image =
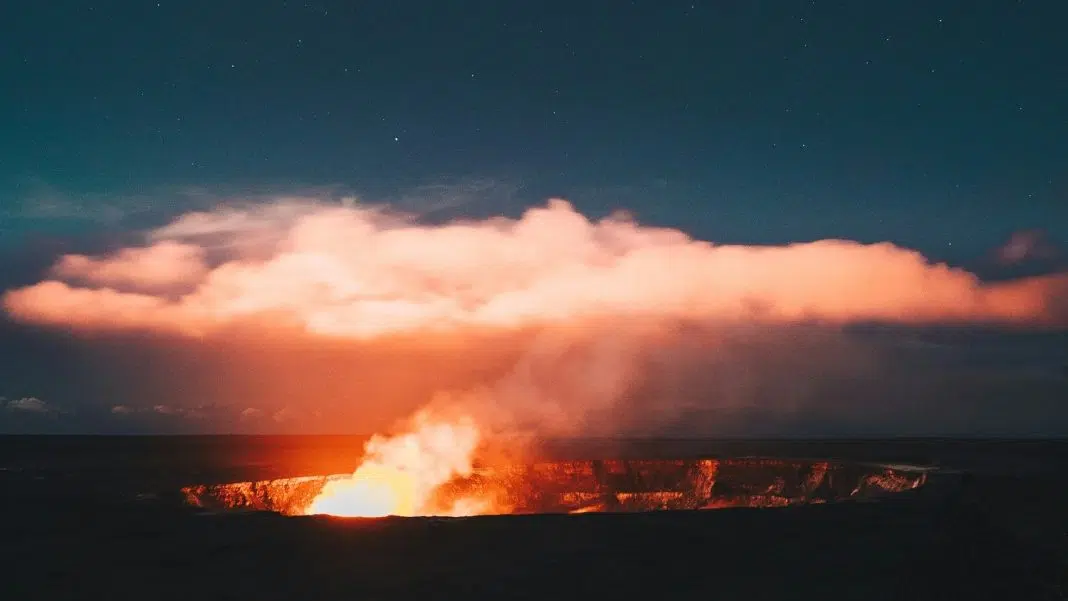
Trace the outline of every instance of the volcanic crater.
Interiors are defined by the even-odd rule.
[[[468,476],[453,478],[435,491],[437,506],[446,507],[456,500],[478,498],[489,508],[475,512],[481,514],[520,514],[702,510],[736,507],[771,507],[873,500],[920,488],[928,482],[929,470],[923,467],[777,458],[747,457],[743,458],[587,460],[553,461],[477,468]],[[308,515],[314,500],[329,482],[349,478],[347,473],[216,484],[196,484],[180,489],[184,504],[211,512],[264,511],[293,516]]]

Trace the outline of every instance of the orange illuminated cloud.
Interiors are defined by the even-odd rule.
[[[55,265],[50,280],[6,293],[2,304],[11,315],[24,322],[100,330],[132,329],[200,334],[238,325],[293,327],[310,334],[365,340],[383,336],[478,327],[508,329],[618,316],[717,321],[826,322],[878,321],[902,323],[969,322],[1050,325],[1064,325],[1063,301],[1068,282],[1064,275],[987,284],[969,272],[930,262],[918,253],[886,243],[869,245],[837,239],[780,246],[723,246],[693,239],[678,230],[642,226],[621,215],[593,222],[559,199],[519,217],[429,225],[381,209],[290,200],[266,205],[187,214],[151,233],[147,247],[125,249],[105,257],[65,256]]]
[[[57,278],[79,281],[89,285],[119,289],[128,288],[139,291],[160,292],[197,284],[206,276],[207,269],[203,261],[204,250],[198,246],[165,240],[148,247],[123,249],[111,257],[97,258],[80,255],[67,255],[61,258],[53,268],[53,273]]]

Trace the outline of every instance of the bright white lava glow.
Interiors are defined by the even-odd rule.
[[[364,517],[434,515],[472,515],[486,512],[489,506],[486,502],[471,498],[457,499],[444,506],[436,499],[437,489],[454,478],[472,474],[473,456],[479,441],[479,431],[472,419],[462,418],[449,421],[436,419],[421,411],[413,419],[409,431],[392,437],[375,436],[366,444],[364,461],[349,478],[328,482],[306,510],[307,515],[324,514],[351,517]]]

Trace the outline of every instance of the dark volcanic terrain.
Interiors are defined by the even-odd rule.
[[[695,511],[354,520],[320,517],[288,517],[269,512],[207,514],[168,500],[181,487],[350,471],[359,455],[358,438],[208,438],[0,438],[0,481],[3,491],[0,598],[18,600],[75,599],[451,599],[553,598],[850,599],[1063,599],[1066,563],[1068,444],[1056,442],[725,442],[671,441],[557,443],[546,447],[553,459],[765,456],[936,465],[946,478],[877,501]]]

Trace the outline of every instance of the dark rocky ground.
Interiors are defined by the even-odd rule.
[[[271,441],[172,440],[167,442],[0,439],[0,536],[0,599],[435,599],[573,598],[832,599],[1063,599],[1068,552],[1068,443],[861,442],[851,443],[653,443],[555,448],[557,454],[766,455],[932,463],[967,471],[966,476],[936,494],[916,494],[885,502],[692,512],[481,517],[455,520],[429,519],[343,520],[323,518],[287,518],[270,514],[203,516],[135,493],[166,490],[196,481],[322,473],[328,462],[343,462],[338,441],[298,444],[275,461],[263,460]]]

